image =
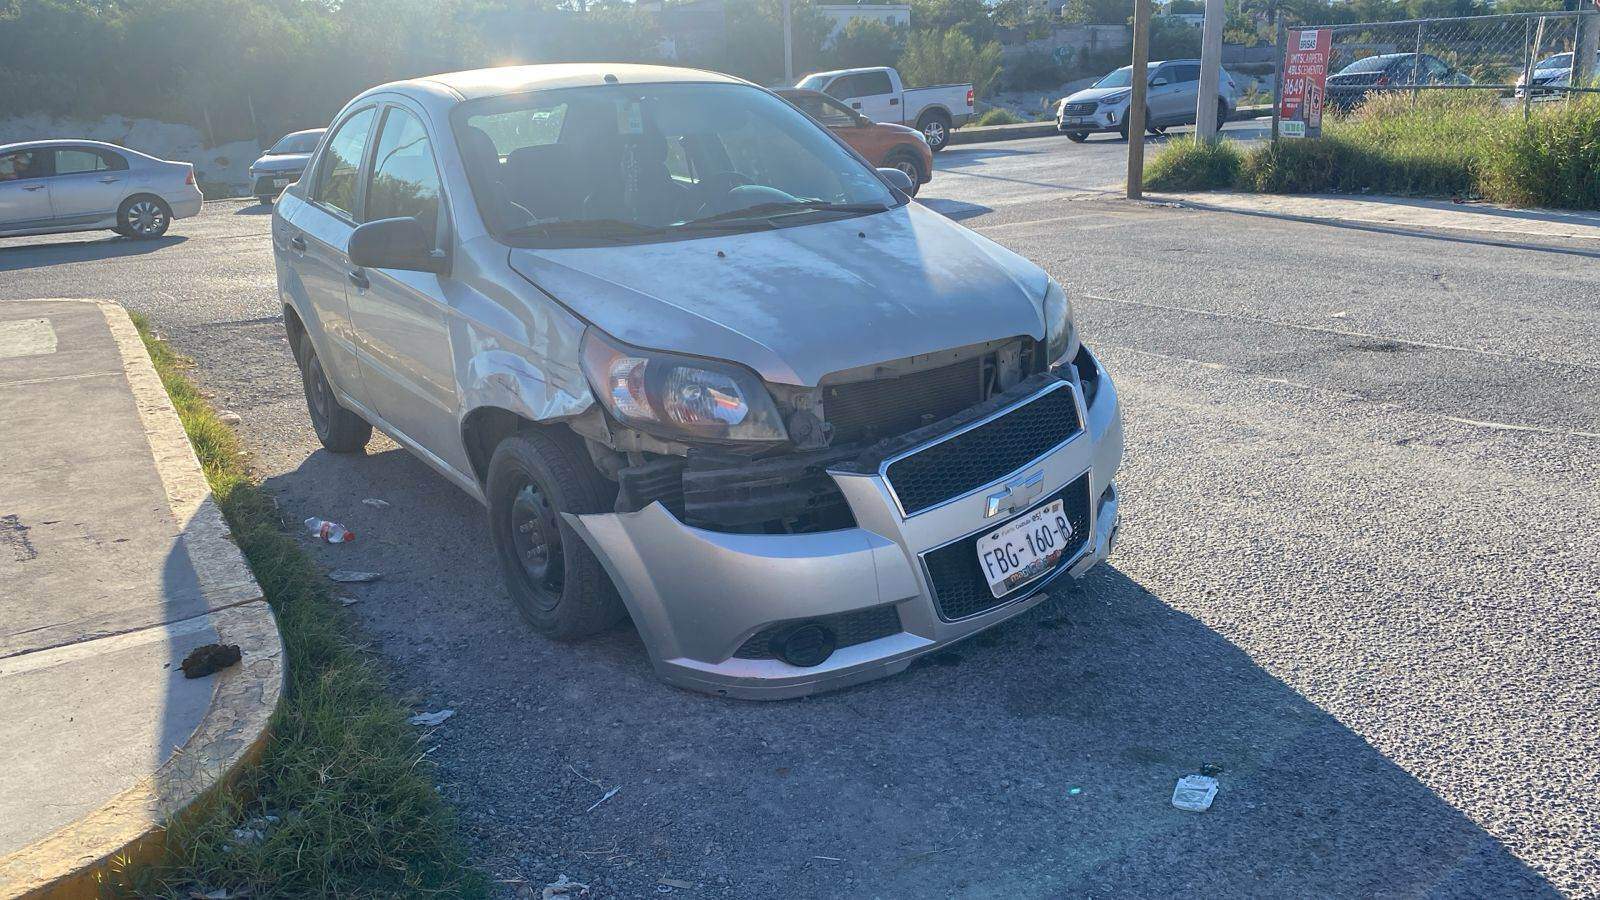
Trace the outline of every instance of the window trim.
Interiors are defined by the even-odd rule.
[[[352,226],[359,226],[365,199],[365,181],[360,173],[366,168],[373,149],[371,139],[383,104],[375,101],[353,109],[339,119],[328,129],[327,138],[322,143],[315,166],[316,174],[309,185],[304,198],[307,203]],[[363,146],[361,159],[358,163],[356,196],[352,205],[357,208],[348,213],[325,203],[317,196],[322,178],[331,160],[331,145],[341,131],[352,119],[366,111],[374,112],[373,122],[368,125],[367,141]]]
[[[49,177],[60,177],[68,175],[92,175],[99,172],[110,172],[127,171],[130,167],[126,159],[119,154],[96,147],[84,145],[72,145],[51,147],[51,173]],[[58,154],[63,152],[77,152],[91,154],[106,164],[105,168],[67,172],[60,172]],[[114,160],[122,163],[120,167],[112,164]]]
[[[451,206],[443,170],[440,166],[437,149],[439,145],[427,117],[421,111],[401,102],[399,98],[379,100],[380,111],[373,134],[378,138],[371,143],[363,165],[365,173],[359,186],[362,210],[360,222],[364,224],[368,221],[366,205],[370,184],[374,175],[373,162],[390,114],[394,110],[399,110],[412,116],[422,128],[427,139],[438,186],[439,198],[439,208],[434,237],[434,249],[448,251],[454,235],[454,224],[450,214]]]

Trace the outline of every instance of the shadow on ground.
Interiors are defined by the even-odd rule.
[[[47,243],[0,244],[0,272],[23,270],[58,264],[66,264],[142,255],[154,252],[181,244],[188,239],[182,235],[170,235],[150,240],[139,240],[113,235],[108,232],[106,237],[89,240],[78,239]]]
[[[436,736],[444,793],[458,805],[478,860],[493,876],[544,884],[560,872],[596,886],[600,896],[638,896],[667,876],[702,884],[710,896],[1183,896],[1554,895],[1554,891],[1495,839],[1378,750],[1253,661],[1246,652],[1108,565],[1034,610],[890,678],[834,694],[778,703],[733,702],[686,692],[655,681],[637,634],[628,626],[577,644],[555,644],[529,633],[505,597],[479,506],[409,455],[393,449],[355,458],[315,452],[298,469],[268,480],[291,520],[324,509],[356,527],[361,542],[316,551],[329,565],[379,569],[385,580],[354,590],[359,623],[420,707],[457,710]],[[1222,767],[1220,795],[1208,814],[1185,813],[1169,806],[1174,782],[1210,763]],[[383,497],[392,508],[374,512],[359,501]],[[614,785],[616,796],[590,809]]]

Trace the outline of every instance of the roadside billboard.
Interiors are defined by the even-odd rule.
[[[1280,133],[1285,137],[1316,137],[1320,135],[1324,105],[1326,79],[1331,50],[1331,33],[1328,29],[1289,30],[1280,107]]]

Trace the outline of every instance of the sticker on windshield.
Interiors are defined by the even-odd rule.
[[[631,100],[623,103],[618,111],[618,125],[620,133],[636,135],[642,134],[643,128],[641,107],[639,101]]]

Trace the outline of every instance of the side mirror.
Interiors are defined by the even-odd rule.
[[[1168,83],[1167,79],[1162,77],[1158,77],[1150,81],[1150,87],[1159,87],[1167,85]]]
[[[908,195],[916,188],[910,176],[902,170],[895,168],[878,168],[877,172],[893,186],[902,192]]]
[[[447,274],[450,268],[448,255],[433,248],[433,238],[415,217],[396,217],[369,222],[356,228],[349,239],[348,255],[352,264],[362,268],[383,268]]]

